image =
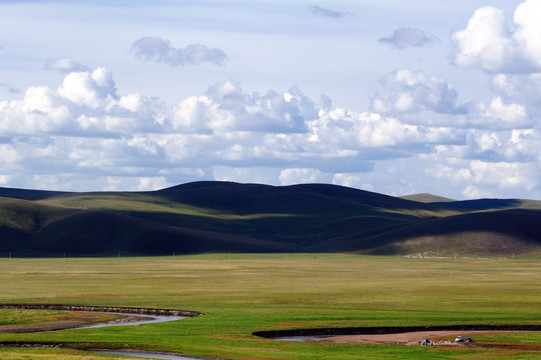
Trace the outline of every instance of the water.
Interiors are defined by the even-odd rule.
[[[310,336],[291,336],[277,337],[271,338],[272,340],[287,341],[309,341],[317,339],[328,338],[332,337],[332,335],[312,335]]]
[[[93,352],[102,354],[121,355],[133,357],[148,358],[152,359],[175,360],[198,360],[198,359],[176,355],[163,354],[146,352],[141,352],[119,351],[103,351],[94,351]]]
[[[135,326],[143,324],[148,324],[165,322],[178,320],[186,318],[182,316],[168,316],[146,315],[137,314],[117,313],[107,312],[108,314],[123,315],[145,318],[143,320],[125,323],[117,323],[93,325],[85,328],[95,328],[111,326]],[[193,358],[177,355],[164,354],[148,352],[122,351],[110,351],[100,350],[98,351],[92,351],[96,353],[107,354],[121,355],[135,357],[154,359],[175,360],[198,360]]]
[[[99,324],[82,327],[83,328],[97,328],[113,326],[135,326],[143,324],[148,324],[165,322],[179,320],[187,317],[181,316],[168,316],[150,315],[146,315],[126,313],[104,312],[99,312],[101,313],[127,316],[138,317],[142,318],[142,320],[138,321],[122,323],[123,322],[115,323],[109,323]]]

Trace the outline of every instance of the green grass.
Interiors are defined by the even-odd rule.
[[[0,334],[0,341],[35,341],[72,343],[72,347],[93,347],[87,343],[112,348],[134,348],[169,351],[192,355],[238,359],[446,359],[541,358],[541,351],[493,349],[455,349],[300,342],[281,342],[251,336],[253,331],[321,327],[441,325],[466,324],[541,324],[541,264],[538,259],[502,260],[440,260],[358,256],[334,254],[280,254],[268,255],[246,254],[217,254],[194,256],[87,259],[0,259],[0,303],[42,303],[147,307],[182,309],[203,312],[204,316],[167,323],[130,327],[116,327],[29,334]],[[532,333],[523,339],[513,335],[487,335],[487,341],[504,342],[511,336],[516,343],[541,344],[541,333]],[[76,359],[78,355],[56,352],[59,359]],[[18,350],[3,350],[0,356],[10,351],[15,354]],[[41,354],[44,350],[22,350]]]
[[[289,214],[250,214],[244,215],[230,214],[212,209],[199,207],[175,202],[158,196],[154,196],[134,194],[102,194],[104,195],[74,195],[58,197],[38,202],[48,205],[60,205],[72,208],[76,208],[88,210],[108,210],[132,212],[166,213],[180,215],[188,215],[219,219],[235,220],[267,218],[268,217],[279,217],[296,216]]]
[[[0,309],[0,325],[11,325],[30,324],[56,320],[60,316],[68,314],[69,313],[65,311],[37,310],[26,310],[4,309]]]

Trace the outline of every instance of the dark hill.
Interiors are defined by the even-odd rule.
[[[541,245],[541,214],[536,210],[512,209],[499,211],[479,212],[439,218],[426,219],[403,226],[385,229],[377,233],[360,236],[353,234],[334,240],[335,244],[340,244],[342,251],[356,251],[362,248],[373,254],[407,254],[449,256],[459,255],[492,256],[496,254],[503,256],[509,256],[513,254],[527,254],[539,252]],[[317,246],[317,251],[324,251],[333,246],[323,242]]]
[[[12,252],[14,256],[33,255],[58,256],[65,253],[79,256],[115,254],[119,252],[134,254],[158,254],[216,252],[258,252],[347,251],[380,254],[419,254],[423,253],[472,255],[529,254],[541,253],[541,203],[536,201],[489,199],[424,203],[341,186],[322,184],[307,184],[283,186],[206,181],[186,184],[151,192],[108,192],[72,193],[0,188],[0,204],[0,253]]]

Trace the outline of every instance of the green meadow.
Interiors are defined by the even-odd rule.
[[[22,259],[0,258],[0,303],[11,303],[94,305],[178,309],[197,311],[205,315],[168,323],[22,334],[0,333],[0,343],[24,342],[63,344],[64,349],[0,348],[0,359],[113,359],[111,355],[89,354],[81,350],[93,348],[134,349],[173,352],[194,356],[233,359],[521,359],[541,358],[541,350],[509,347],[481,348],[452,348],[382,345],[340,344],[278,341],[252,336],[254,331],[326,327],[421,326],[475,324],[541,324],[541,262],[537,259],[415,259],[396,256],[390,257],[360,256],[344,254],[225,254],[166,257]],[[541,333],[531,332],[527,334],[495,334],[476,336],[475,340],[499,343],[541,344]],[[1,310],[0,324],[33,321],[35,317],[58,315],[54,312],[38,315],[35,311]]]

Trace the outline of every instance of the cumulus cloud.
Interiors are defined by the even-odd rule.
[[[295,168],[285,169],[281,171],[279,178],[281,185],[289,185],[303,183],[314,183],[319,182],[322,177],[321,173],[318,169],[302,168],[303,169]]]
[[[364,174],[356,173],[338,173],[333,175],[332,182],[334,184],[345,186],[349,187],[358,188],[369,191],[373,191],[374,189],[373,185],[367,182],[365,179],[366,176]]]
[[[463,104],[457,103],[458,93],[454,86],[442,79],[406,69],[402,69],[388,74],[380,80],[384,95],[376,94],[371,100],[371,110],[377,113],[398,117],[403,123],[462,128],[493,129],[499,130],[525,128],[533,126],[533,121],[524,104],[512,102],[520,98],[496,96],[487,103],[473,101]],[[504,81],[500,79],[499,84],[504,87]],[[506,89],[511,92],[509,84]]]
[[[435,37],[430,37],[425,34],[421,29],[415,28],[401,28],[394,31],[390,37],[384,37],[379,39],[378,42],[382,44],[387,44],[395,48],[399,49],[403,49],[409,47],[419,47],[427,45],[433,43],[439,42],[439,39]]]
[[[306,132],[306,121],[317,118],[319,109],[315,103],[303,94],[298,87],[294,87],[284,94],[270,91],[263,95],[256,93],[244,93],[239,84],[231,81],[226,82],[210,87],[205,96],[193,96],[182,100],[175,106],[171,119],[173,129],[193,133],[209,133],[236,130],[278,133]]]
[[[501,188],[510,188],[523,187],[528,190],[533,189],[537,182],[532,178],[537,172],[533,164],[526,163],[492,162],[488,162],[477,160],[475,160],[470,163],[471,182],[478,184],[491,184],[496,185]]]
[[[541,98],[539,95],[541,92],[541,73],[535,73],[531,74],[496,74],[492,80],[492,89],[496,92],[507,102],[519,102],[527,108],[532,118],[541,115]]]
[[[347,12],[340,12],[318,6],[310,6],[309,11],[315,16],[329,18],[338,20],[353,15]]]
[[[146,61],[150,61],[167,64],[173,66],[196,65],[207,62],[217,65],[223,65],[227,57],[223,50],[216,48],[208,48],[207,46],[199,44],[191,44],[184,48],[176,48],[172,47],[169,41],[155,37],[144,37],[132,43],[131,52],[138,58]]]
[[[501,97],[495,97],[489,104],[479,103],[471,105],[471,119],[470,124],[475,127],[482,128],[513,129],[529,127],[533,125],[532,119],[528,117],[524,106],[516,103],[505,104]]]
[[[514,27],[510,29],[507,25],[508,21],[503,10],[491,6],[487,6],[477,9],[469,20],[465,29],[456,32],[451,36],[454,43],[454,63],[461,66],[478,66],[489,72],[514,73],[529,72],[537,72],[541,71],[541,23],[538,18],[541,11],[541,3],[537,0],[526,0],[517,7],[513,19]]]
[[[160,176],[158,177],[141,177],[137,178],[138,182],[137,186],[136,186],[129,190],[136,191],[157,190],[165,188],[172,185],[177,185],[168,183],[165,177]]]
[[[541,156],[539,131],[525,107],[510,100],[503,92],[517,86],[511,78],[499,79],[502,95],[487,102],[457,105],[457,91],[442,79],[407,70],[394,71],[382,80],[386,95],[374,97],[372,112],[359,112],[333,107],[329,98],[311,99],[296,85],[285,91],[270,90],[264,93],[245,91],[238,82],[229,80],[211,86],[202,94],[185,97],[170,107],[158,100],[135,93],[122,94],[108,69],[100,68],[93,70],[68,73],[56,88],[37,86],[28,88],[21,99],[0,101],[0,181],[7,185],[83,190],[116,189],[146,190],[187,181],[212,178],[226,180],[286,184],[302,182],[329,182],[385,192],[427,190],[420,185],[434,178],[454,184],[470,195],[487,185],[494,192],[507,189],[535,190],[540,186],[537,161]]]
[[[380,80],[381,84],[389,94],[386,98],[376,95],[372,100],[372,110],[376,112],[385,113],[408,113],[428,110],[438,113],[460,114],[465,112],[464,108],[457,105],[457,100],[458,94],[454,87],[446,82],[442,79],[427,75],[421,72],[416,72],[406,69],[402,69],[393,72],[387,75]]]
[[[124,134],[144,130],[150,130],[163,121],[159,114],[150,109],[157,109],[161,106],[154,101],[135,94],[129,94],[125,96],[119,96],[111,73],[102,67],[90,72],[74,72],[67,75],[57,90],[41,86],[29,87],[22,100],[0,101],[0,132],[7,134],[25,134],[30,135],[43,133],[54,134],[75,134],[88,136],[94,134]]]
[[[396,118],[386,117],[373,113],[350,113],[342,109],[336,109],[329,112],[322,112],[319,118],[310,123],[310,134],[309,141],[315,146],[323,146],[328,150],[335,149],[332,154],[346,156],[353,156],[357,154],[364,148],[381,148],[380,156],[389,157],[382,149],[386,147],[405,147],[420,143],[424,144],[429,143],[447,142],[451,139],[455,138],[455,134],[445,128],[430,128],[405,124]]]
[[[72,59],[63,57],[65,58],[60,58],[52,60],[48,60],[45,65],[45,69],[65,73],[84,71],[88,71],[90,70],[87,66],[74,62]]]

